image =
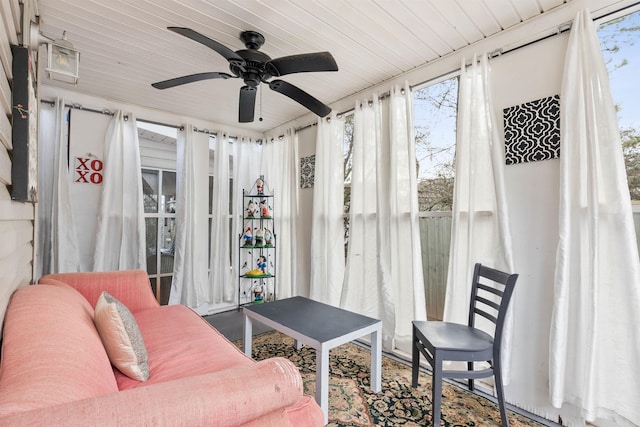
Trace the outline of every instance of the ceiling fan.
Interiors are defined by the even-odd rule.
[[[229,62],[229,68],[232,74],[221,72],[207,72],[188,75],[154,83],[151,85],[158,89],[165,89],[193,82],[210,79],[218,79],[241,78],[246,84],[240,88],[239,105],[239,122],[243,123],[252,122],[254,118],[255,103],[257,89],[260,83],[267,83],[271,89],[286,96],[299,103],[322,118],[330,113],[331,109],[320,101],[298,87],[279,79],[269,80],[273,77],[278,77],[289,74],[305,72],[338,71],[338,67],[332,55],[328,52],[322,52],[293,55],[272,59],[267,55],[259,50],[266,40],[260,33],[253,31],[244,31],[239,35],[246,48],[235,52],[222,44],[203,35],[189,28],[177,27],[167,27],[172,31],[207,46],[221,55]]]

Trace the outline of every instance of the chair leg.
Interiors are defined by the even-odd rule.
[[[468,386],[470,391],[474,391],[474,381],[471,377],[469,380],[468,378]],[[474,369],[474,363],[472,362],[468,362],[468,371],[473,371]]]
[[[434,362],[432,368],[432,426],[436,427],[440,427],[441,410],[442,388],[443,370],[442,359],[436,350],[434,356]]]
[[[498,356],[493,362],[494,377],[498,403],[500,411],[502,426],[505,427],[509,427],[509,421],[506,410],[505,404],[503,384],[502,377],[501,368],[501,364]]]
[[[415,332],[415,325],[414,328],[412,342],[412,387],[417,388],[419,384],[418,382],[419,372],[420,356],[420,352],[418,347],[419,341]]]

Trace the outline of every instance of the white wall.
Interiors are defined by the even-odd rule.
[[[505,166],[505,175],[507,198],[513,241],[515,271],[520,274],[514,296],[513,306],[515,335],[513,348],[512,383],[506,390],[507,400],[521,407],[552,419],[557,411],[551,408],[548,397],[548,365],[550,320],[553,304],[553,280],[555,265],[555,253],[558,236],[559,177],[559,159]],[[561,35],[491,60],[495,108],[502,128],[502,109],[521,103],[559,94],[564,64],[564,57],[568,35]]]

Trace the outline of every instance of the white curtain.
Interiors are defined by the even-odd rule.
[[[318,118],[317,129],[313,199],[314,206],[312,214],[311,265],[310,295],[312,299],[339,307],[345,270],[344,227],[343,217],[344,207],[344,131],[345,121],[334,114],[329,118]]]
[[[415,153],[411,114],[411,94],[407,86],[403,89],[396,86],[391,91],[389,103],[384,106],[374,94],[372,102],[356,103],[354,118],[353,162],[348,252],[345,278],[341,299],[341,307],[383,320],[383,347],[389,350],[397,348],[407,352],[411,352],[411,320],[425,320],[426,316],[417,217],[417,187],[415,175]]]
[[[478,61],[475,55],[470,66],[462,64],[459,89],[456,154],[456,162],[451,244],[444,312],[444,321],[467,324],[471,286],[474,264],[478,262],[508,272],[514,272],[511,240],[504,186],[504,148],[499,137],[494,108],[491,101],[490,70],[486,53]],[[513,316],[509,315],[506,322],[502,346],[503,384],[510,383],[510,369]],[[510,313],[514,310],[512,301]]]
[[[102,193],[99,207],[93,264],[94,271],[124,270],[131,269],[145,269],[145,228],[141,171],[138,136],[135,118],[130,113],[128,120],[119,109],[110,121],[105,138],[104,155],[104,173]]]
[[[242,235],[245,225],[242,221],[243,212],[245,208],[243,197],[243,190],[249,192],[256,180],[260,175],[260,168],[262,156],[262,145],[249,138],[239,138],[232,144],[233,154],[233,213],[232,228],[234,231],[234,236],[232,248],[233,254],[232,258],[234,285],[234,292],[238,292],[235,288],[238,284],[238,275],[242,269],[239,263],[239,251],[240,239],[238,236]],[[251,270],[256,266],[246,266]],[[238,295],[234,294],[234,298],[238,298]],[[246,289],[241,290],[246,292]]]
[[[213,300],[212,290],[209,285],[207,268],[208,260],[208,235],[207,231],[208,213],[209,134],[194,131],[192,124],[177,133],[177,182],[176,227],[174,269],[169,304],[184,304],[194,309],[201,314],[207,314],[209,305]]]
[[[556,259],[555,294],[550,343],[550,389],[552,404],[557,407],[567,403],[577,406],[586,422],[600,418],[640,425],[640,268],[629,194],[619,132],[607,74],[597,36],[589,11],[578,12],[572,27],[566,56],[561,95],[560,204],[560,235]]]
[[[64,99],[56,99],[53,108],[44,107],[40,111],[39,122],[39,153],[40,159],[47,159],[39,163],[38,226],[38,252],[36,277],[52,273],[75,272],[80,270],[78,250],[69,190],[70,182],[68,163],[68,146],[66,133],[67,125],[67,110]]]
[[[212,202],[211,210],[212,214],[210,236],[210,262],[209,285],[213,293],[213,303],[234,302],[236,282],[232,277],[230,266],[231,255],[229,241],[231,237],[230,222],[230,180],[231,176],[230,159],[230,142],[227,134],[219,131],[216,136],[214,160]]]
[[[296,233],[298,210],[298,137],[296,132],[292,129],[287,129],[282,137],[278,136],[263,145],[263,152],[261,173],[274,193],[273,206],[274,225],[276,236],[276,298],[281,299],[297,295],[297,237]]]
[[[392,284],[394,289],[394,299],[396,322],[395,337],[395,347],[409,353],[412,348],[412,320],[426,320],[427,316],[423,277],[420,232],[418,220],[417,176],[416,167],[412,96],[410,87],[406,83],[403,89],[397,86],[390,91],[389,122],[389,164],[390,168],[389,193],[389,244],[387,254],[390,258]]]

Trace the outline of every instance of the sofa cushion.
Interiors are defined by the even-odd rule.
[[[78,290],[89,302],[94,308],[103,290],[118,298],[133,313],[159,306],[152,291],[148,275],[144,270],[129,270],[127,271],[90,272],[62,273],[46,275],[39,279],[39,283],[46,284],[54,282],[63,282]]]
[[[144,342],[135,319],[127,307],[105,291],[98,299],[94,315],[94,322],[111,363],[121,372],[131,378],[140,381],[147,381],[149,373],[148,357]]]
[[[134,314],[142,334],[148,353],[150,374],[148,382],[141,383],[115,371],[118,387],[122,390],[160,382],[169,381],[195,375],[220,371],[239,365],[250,365],[255,363],[230,342],[194,311],[184,305],[171,305],[139,312]]]
[[[117,386],[109,360],[93,322],[93,309],[82,295],[67,285],[33,285],[17,290],[12,297],[6,313],[0,365],[0,415],[49,406],[86,398],[103,395],[117,391]]]

